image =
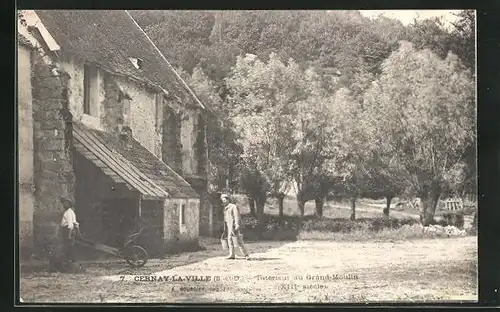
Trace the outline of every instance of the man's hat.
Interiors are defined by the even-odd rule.
[[[223,195],[222,193],[220,197],[222,201],[223,198],[225,198],[229,199],[229,195],[225,193],[223,193]]]
[[[60,202],[65,206],[73,206],[73,201],[65,197],[60,197]]]

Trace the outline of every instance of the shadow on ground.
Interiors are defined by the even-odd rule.
[[[248,260],[250,261],[268,261],[277,260],[281,260],[281,258],[273,258],[257,257],[253,257]]]

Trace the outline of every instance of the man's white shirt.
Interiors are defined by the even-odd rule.
[[[70,208],[68,208],[64,213],[62,218],[61,225],[63,227],[68,227],[69,229],[73,229],[74,225],[79,223],[76,220],[76,216],[74,211]]]

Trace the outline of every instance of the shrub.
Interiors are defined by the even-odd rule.
[[[412,225],[407,224],[395,229],[391,228],[385,228],[375,232],[371,231],[366,228],[362,228],[349,232],[328,232],[328,233],[316,231],[306,232],[301,232],[297,238],[301,240],[326,240],[349,241],[354,241],[385,240],[389,241],[421,238],[425,238],[448,237],[445,233],[430,232],[424,231],[424,227],[418,222]],[[366,223],[364,223],[365,227]]]
[[[374,218],[370,223],[370,230],[375,231],[379,231],[385,228],[398,228],[400,225],[398,219],[390,218]]]
[[[443,217],[442,221],[443,221],[441,225],[446,226],[451,225],[449,226],[454,226],[460,229],[464,228],[464,217],[463,213],[459,212],[448,212],[444,213],[442,217]]]
[[[474,214],[474,215],[471,227],[467,229],[468,234],[471,235],[477,235],[477,225],[478,227],[477,220],[477,210]]]
[[[412,218],[399,219],[383,217],[373,218],[359,218],[352,221],[348,219],[337,218],[333,219],[324,217],[309,216],[285,216],[281,217],[274,215],[263,215],[258,219],[248,214],[242,216],[242,228],[244,236],[246,240],[284,240],[309,239],[330,239],[367,240],[371,238],[383,238],[400,239],[396,235],[403,235],[403,237],[436,237],[434,233],[424,234],[419,220]]]
[[[253,217],[249,216],[246,216],[242,218],[242,225],[243,229],[253,229],[257,228],[259,224],[257,219]]]
[[[302,221],[300,217],[292,216],[285,216],[281,217],[272,215],[264,215],[260,217],[260,220],[250,215],[242,215],[242,229],[244,236],[247,240],[295,240],[297,236]]]
[[[310,220],[304,223],[301,229],[304,232],[310,231],[327,232],[339,232],[348,233],[355,230],[366,228],[371,231],[379,231],[386,228],[391,229],[399,228],[404,225],[413,225],[419,223],[419,221],[411,218],[402,219],[379,217],[381,218],[359,218],[353,221],[346,219],[333,219],[323,218]]]
[[[308,232],[316,231],[321,232],[350,232],[355,229],[360,227],[360,224],[365,222],[358,220],[353,221],[346,219],[338,219],[319,218],[315,220],[311,220],[304,222],[301,228],[301,231]]]
[[[461,212],[466,215],[473,215],[477,210],[477,206],[475,204],[471,204],[467,205],[464,204],[464,206]]]
[[[400,220],[400,225],[402,226],[407,225],[412,226],[416,224],[420,224],[420,221],[414,218],[405,218]]]

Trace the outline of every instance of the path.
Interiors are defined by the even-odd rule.
[[[355,302],[378,301],[465,300],[477,299],[476,279],[477,237],[461,237],[457,238],[419,240],[396,242],[335,242],[301,241],[283,244],[258,242],[249,244],[253,259],[249,261],[239,259],[231,261],[223,258],[223,252],[215,245],[208,252],[212,256],[190,264],[171,267],[166,259],[156,264],[154,272],[130,275],[93,276],[59,275],[57,279],[50,276],[42,277],[23,278],[21,282],[21,293],[25,300],[71,302],[210,302]],[[152,275],[156,276],[157,281],[151,281]],[[191,254],[182,255],[187,260]]]

